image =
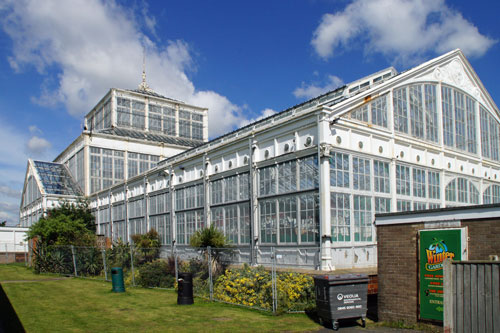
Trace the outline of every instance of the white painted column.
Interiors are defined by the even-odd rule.
[[[390,181],[391,201],[391,205],[390,212],[397,212],[397,194],[396,167],[396,158],[393,156],[390,163],[390,170],[389,168],[390,176]],[[393,142],[393,146],[394,148],[394,144]]]
[[[125,212],[125,217],[124,222],[125,220],[125,225],[126,231],[125,229],[126,239],[126,243],[128,243],[130,239],[130,233],[129,216],[128,201],[129,203],[128,197],[129,189],[125,182],[124,187],[124,202],[125,208],[124,206]]]
[[[332,263],[331,248],[332,244],[331,239],[331,214],[330,191],[330,147],[329,143],[330,129],[330,125],[328,117],[329,113],[324,111],[318,114],[318,136],[319,180],[319,199],[320,203],[319,207],[320,227],[320,257],[320,270],[334,270],[335,268]]]
[[[173,184],[175,175],[174,174],[174,170],[172,166],[170,166],[169,179],[170,204],[171,212],[171,217],[170,215],[171,223],[171,235],[172,245],[176,243],[176,225],[175,204],[175,192]]]
[[[84,145],[83,149],[84,161],[84,186],[83,191],[85,196],[89,196],[91,191],[90,184],[91,184],[90,175],[90,162],[91,164],[90,157],[90,138],[88,134],[84,135]]]
[[[111,125],[113,128],[117,126],[117,108],[116,95],[116,91],[117,90],[113,89],[111,91]]]
[[[109,210],[109,232],[109,236],[108,236],[111,240],[112,244],[114,242],[113,235],[114,228],[113,223],[113,208],[112,195],[111,190],[109,190],[108,194],[109,206],[108,204]]]
[[[145,130],[149,132],[149,100],[146,96],[144,99],[145,107],[144,111],[145,119]]]
[[[249,157],[248,161],[249,167],[249,185],[250,207],[250,226],[251,248],[251,261],[252,265],[257,265],[257,255],[259,239],[259,223],[260,219],[258,216],[258,203],[257,194],[258,196],[257,187],[258,186],[257,179],[257,170],[255,162],[256,158],[257,149],[258,149],[257,143],[253,136],[249,140]]]
[[[100,214],[101,206],[99,197],[98,194],[96,200],[97,206],[95,219],[96,229],[96,234],[100,234],[101,232],[101,227]]]
[[[211,222],[210,197],[210,186],[209,177],[208,175],[210,170],[209,168],[210,164],[210,160],[205,152],[203,159],[203,173],[204,195],[204,210],[205,226],[210,228]]]
[[[145,175],[144,177],[143,184],[144,188],[144,192],[143,199],[144,200],[143,204],[146,226],[146,231],[143,233],[149,232],[151,229],[150,221],[149,216],[149,190],[150,186],[149,181]]]
[[[179,137],[179,108],[179,104],[176,104],[175,111],[175,125],[176,137]]]

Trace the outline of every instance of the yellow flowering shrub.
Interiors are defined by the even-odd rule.
[[[277,285],[278,297],[278,309],[281,311],[302,311],[309,307],[314,305],[315,300],[314,295],[314,281],[312,277],[306,274],[291,272],[284,272],[282,273],[278,273]]]
[[[229,269],[215,281],[214,294],[215,298],[226,302],[267,309],[272,309],[272,283],[271,272],[265,270],[262,266],[254,268],[244,264],[244,267],[239,269]],[[278,308],[280,312],[303,310],[314,302],[314,286],[312,277],[304,274],[303,273],[277,273]]]

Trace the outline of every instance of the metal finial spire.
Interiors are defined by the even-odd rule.
[[[142,81],[140,85],[139,86],[139,90],[141,90],[149,92],[153,92],[152,89],[150,89],[146,82],[146,73],[145,64],[146,60],[145,52],[145,48],[143,48],[143,66],[142,77]]]

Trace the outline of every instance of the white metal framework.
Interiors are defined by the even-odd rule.
[[[129,241],[131,235],[154,228],[159,231],[164,245],[187,246],[194,231],[211,224],[221,229],[239,250],[247,251],[253,263],[271,246],[287,249],[319,249],[318,267],[326,269],[348,267],[376,267],[376,234],[373,222],[375,213],[431,209],[474,204],[500,202],[499,110],[460,50],[456,50],[399,74],[392,68],[382,71],[201,145],[162,160],[152,169],[91,195],[91,203],[96,216],[99,232],[117,240]],[[136,122],[140,127],[172,130],[168,111],[160,120]],[[193,137],[198,130],[192,124],[190,132],[179,123],[176,132]],[[130,124],[134,123],[134,108],[130,107]]]

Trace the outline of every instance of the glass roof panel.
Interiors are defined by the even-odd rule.
[[[73,179],[63,164],[54,163],[38,161],[34,161],[35,168],[39,176],[46,193],[50,194],[71,195],[82,195],[81,191],[79,187]]]

